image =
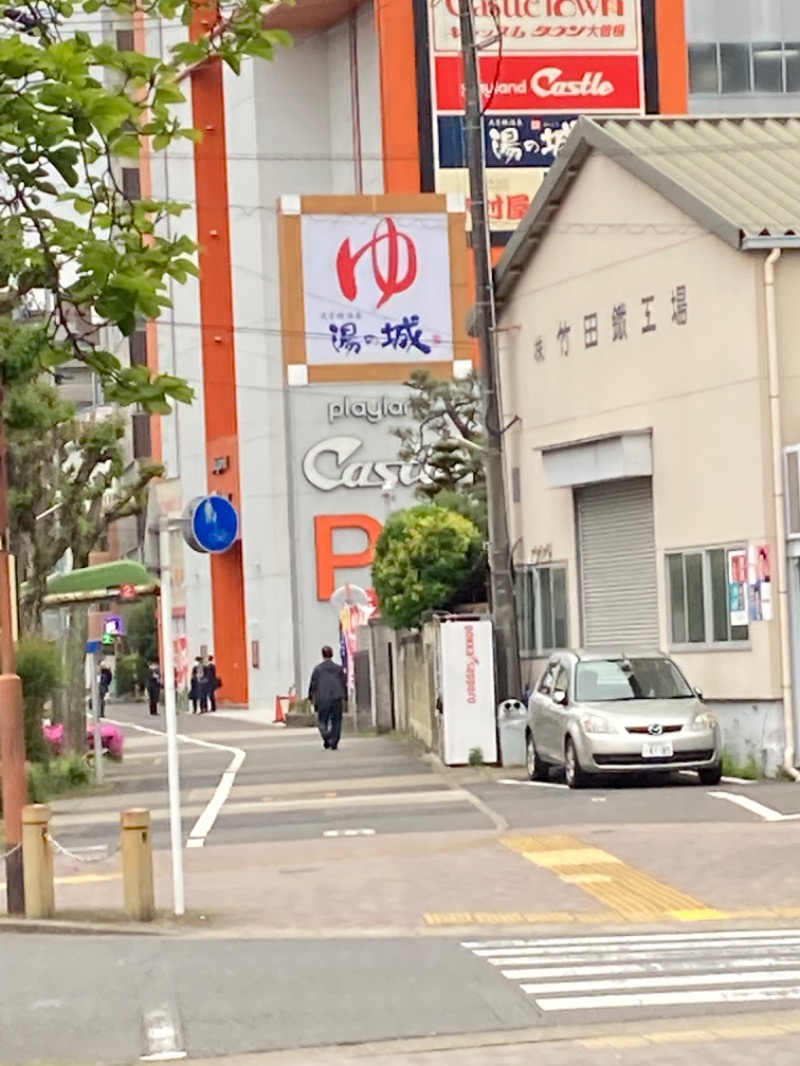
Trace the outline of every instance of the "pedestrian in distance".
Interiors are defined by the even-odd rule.
[[[101,668],[99,674],[99,680],[100,718],[105,717],[105,708],[108,695],[113,679],[112,671],[105,663]]]
[[[326,645],[321,651],[322,660],[314,669],[311,676],[309,688],[309,698],[316,711],[319,730],[325,749],[337,750],[340,741],[344,703],[347,696],[346,674],[344,668],[333,660],[333,649]]]
[[[205,679],[207,691],[207,709],[212,712],[216,712],[216,692],[221,686],[221,681],[217,674],[216,667],[213,655],[210,655],[205,668]]]
[[[189,697],[191,702],[193,714],[201,713],[205,709],[204,700],[204,681],[205,671],[202,657],[197,656],[193,667],[190,680]]]
[[[146,683],[149,706],[149,712],[152,717],[158,715],[158,707],[161,696],[162,688],[162,682],[160,670],[157,664],[153,663],[150,668]]]

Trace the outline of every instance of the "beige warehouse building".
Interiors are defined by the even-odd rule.
[[[800,684],[800,517],[797,450],[800,440],[800,120],[796,119],[661,119],[581,120],[495,271],[503,407],[511,428],[505,433],[511,532],[518,575],[521,631],[526,680],[534,682],[547,651],[565,646],[662,649],[671,653],[719,713],[729,753],[742,763],[753,757],[770,771],[797,763],[795,740]]]

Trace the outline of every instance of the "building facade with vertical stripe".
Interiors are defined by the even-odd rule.
[[[455,0],[301,0],[267,10],[265,23],[290,31],[294,44],[278,48],[273,62],[247,61],[239,77],[213,63],[194,71],[183,83],[187,98],[179,120],[202,131],[202,141],[144,154],[140,164],[142,192],[187,202],[189,209],[171,225],[200,246],[200,278],[173,288],[173,308],[146,330],[151,367],[188,379],[196,402],[152,423],[152,451],[166,464],[172,508],[213,492],[228,496],[240,516],[240,537],[232,549],[215,557],[184,550],[181,629],[189,655],[214,654],[226,702],[263,709],[304,681],[321,643],[337,644],[338,618],[329,596],[343,586],[368,589],[371,549],[388,512],[411,503],[421,473],[398,462],[396,430],[407,416],[405,381],[414,365],[453,375],[471,367],[474,351],[465,330],[470,288],[464,169],[461,153],[459,43]],[[482,51],[493,240],[498,258],[580,113],[686,112],[687,58],[683,0],[530,0],[504,0],[496,6],[475,3],[478,32],[498,37]],[[158,54],[187,30],[139,18],[133,25],[136,47]],[[205,32],[200,8],[192,34]]]

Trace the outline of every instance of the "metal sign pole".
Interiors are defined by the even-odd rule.
[[[162,515],[159,522],[159,560],[161,583],[161,595],[160,600],[164,674],[163,683],[167,737],[167,750],[170,830],[173,882],[173,907],[175,916],[182,916],[185,912],[185,897],[179,763],[175,677],[170,560],[170,529],[168,516]]]
[[[93,744],[96,781],[98,785],[102,784],[104,777],[103,754],[101,723],[101,707],[98,671],[100,659],[99,643],[93,641],[89,657],[91,674],[90,681],[91,702],[93,721]]]

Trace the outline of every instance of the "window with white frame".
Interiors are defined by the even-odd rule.
[[[668,553],[666,557],[670,608],[670,637],[672,646],[711,646],[745,642],[749,641],[749,627],[745,625],[731,625],[729,578],[729,559],[732,552],[741,552],[742,546],[731,546],[699,549]]]
[[[523,566],[516,570],[516,591],[520,652],[522,657],[531,658],[568,645],[567,570],[565,565],[554,564],[543,566]]]

